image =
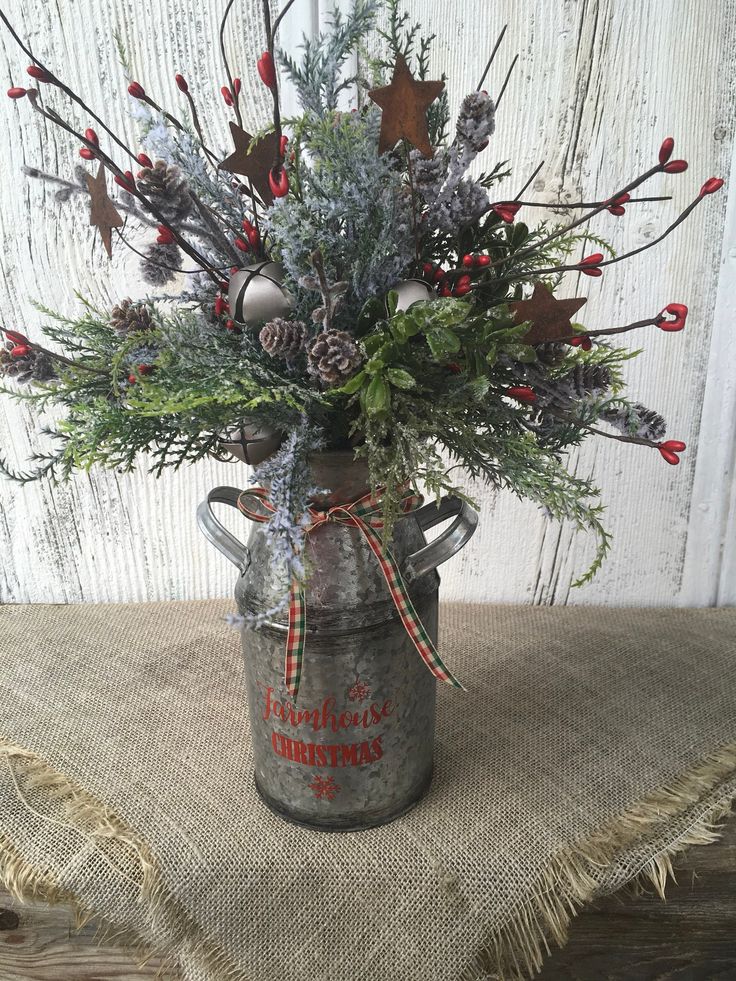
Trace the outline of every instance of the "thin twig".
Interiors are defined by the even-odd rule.
[[[593,208],[605,203],[607,207],[614,203],[613,201],[603,202],[598,201],[594,202],[541,202],[520,200],[520,195],[509,202],[506,200],[494,202],[492,206],[517,203],[525,207],[531,207],[544,208],[550,210],[569,210],[585,208]],[[673,199],[671,196],[653,196],[649,197],[630,198],[625,204],[668,201]]]
[[[272,30],[272,37],[275,41],[276,34],[282,21],[296,0],[289,0],[274,22]]]
[[[506,24],[502,29],[496,41],[490,56],[479,81],[476,87],[476,91],[480,91],[495,58],[496,53],[507,30],[508,24]]]
[[[267,42],[267,48],[274,65],[274,82],[271,89],[273,102],[273,108],[272,112],[274,127],[276,151],[274,165],[274,170],[278,172],[283,164],[280,145],[282,133],[278,86],[278,74],[275,67],[274,48],[274,32],[271,26],[271,18],[269,0],[262,0],[263,16]]]
[[[229,88],[233,98],[233,105],[238,125],[242,128],[242,116],[239,105],[239,95],[235,91],[234,80],[230,68],[226,52],[224,35],[227,21],[235,0],[229,0],[222,18],[219,35],[221,55],[228,80]]]
[[[625,260],[642,253],[660,243],[689,216],[703,199],[700,194],[661,235],[640,247],[607,260],[603,260],[587,268],[594,268],[599,269]],[[534,270],[534,276],[549,275],[569,271],[580,271],[586,267],[578,263]],[[501,282],[527,278],[529,274],[528,272],[515,275],[500,277],[493,282]],[[521,257],[526,253],[518,253],[513,259]],[[491,266],[498,265],[495,261]]]
[[[518,53],[514,58],[509,68],[506,76],[498,96],[495,102],[495,107],[497,111],[499,105],[508,85],[512,73],[519,59]]]
[[[612,201],[639,186],[655,174],[663,171],[663,165],[657,164],[610,197],[605,202],[574,221],[550,234],[531,247],[515,254],[515,261],[533,254],[552,241],[565,236],[572,230],[587,222],[593,217],[608,207]],[[506,257],[493,261],[490,266],[496,266],[506,262]]]
[[[524,193],[532,183],[541,170],[544,165],[545,161],[543,160],[535,169],[527,181],[519,192],[513,202],[518,202]]]
[[[133,245],[122,233],[117,227],[114,230],[119,238],[128,249],[140,257],[147,263],[156,267],[179,274],[191,275],[200,272],[200,268],[188,270],[176,267],[151,258]],[[228,269],[231,267],[222,267],[222,270]]]

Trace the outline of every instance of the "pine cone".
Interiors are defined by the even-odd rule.
[[[259,336],[260,342],[265,351],[272,357],[280,357],[291,361],[303,350],[306,337],[306,325],[300,321],[288,321],[281,318],[276,318],[262,327]]]
[[[176,242],[159,244],[155,242],[147,247],[146,257],[141,263],[141,271],[144,281],[153,286],[160,287],[172,282],[181,268],[182,254]]]
[[[634,405],[608,409],[600,415],[603,420],[624,434],[657,442],[662,440],[666,433],[666,422],[661,415],[640,403],[634,403]]]
[[[0,376],[12,378],[22,383],[49,381],[56,377],[56,373],[53,361],[46,353],[32,348],[27,354],[17,357],[11,356],[10,349],[13,345],[8,343],[0,348]]]
[[[122,338],[130,333],[138,333],[152,329],[152,320],[149,310],[145,304],[138,302],[133,302],[130,298],[126,298],[112,309],[110,316],[110,325]]]
[[[138,188],[158,209],[167,221],[172,222],[183,219],[190,213],[192,206],[192,201],[186,180],[182,177],[178,166],[168,164],[162,160],[157,160],[152,168],[145,167],[140,171],[138,181]]]
[[[574,398],[584,398],[593,395],[599,395],[608,390],[611,383],[611,374],[609,369],[602,365],[578,364],[572,371],[560,380],[561,385],[567,383]]]
[[[545,343],[536,346],[536,352],[539,363],[549,367],[555,366],[561,363],[570,351],[569,345],[562,343]]]
[[[362,360],[362,356],[353,337],[348,332],[331,330],[318,334],[308,351],[308,371],[326,387],[333,387],[341,385],[356,371]]]

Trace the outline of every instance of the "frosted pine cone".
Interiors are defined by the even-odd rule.
[[[459,143],[467,145],[476,151],[480,150],[488,139],[493,134],[495,127],[495,107],[491,98],[480,90],[466,96],[460,107],[456,130]]]
[[[177,166],[168,164],[162,160],[157,160],[152,168],[146,167],[141,170],[138,181],[138,188],[157,208],[168,222],[173,222],[184,219],[192,209],[192,199],[186,182]]]
[[[345,331],[330,330],[319,334],[312,344],[308,352],[308,369],[310,374],[317,378],[326,387],[335,387],[343,384],[358,368],[362,360],[362,356],[353,337]]]
[[[56,377],[56,373],[53,361],[45,352],[31,348],[28,353],[20,356],[14,356],[10,353],[10,349],[13,345],[9,343],[0,348],[0,377],[12,378],[22,383],[49,381]]]
[[[551,367],[560,364],[565,358],[569,352],[569,346],[563,343],[552,342],[536,346],[536,352],[538,361],[542,364]]]
[[[596,365],[578,364],[569,374],[560,379],[559,386],[568,388],[571,396],[575,398],[583,398],[600,395],[609,389],[611,382],[611,374],[609,369],[602,365]]]
[[[149,284],[156,287],[164,286],[173,281],[181,266],[182,256],[178,245],[174,242],[160,244],[155,242],[147,247],[146,258],[141,263],[142,278]]]
[[[138,302],[133,302],[130,298],[126,298],[118,305],[113,308],[110,315],[110,325],[122,338],[128,334],[144,332],[152,328],[152,319],[148,308],[145,304]]]
[[[661,415],[640,403],[635,403],[630,406],[624,406],[608,409],[601,414],[601,419],[624,434],[657,442],[661,441],[666,433],[666,422]]]
[[[259,336],[260,342],[265,351],[272,357],[279,357],[289,360],[294,359],[303,349],[306,336],[306,325],[300,321],[288,321],[281,318],[276,318],[262,327]]]

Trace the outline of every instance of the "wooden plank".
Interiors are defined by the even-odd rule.
[[[569,581],[590,557],[590,543],[544,518],[532,505],[481,490],[482,522],[476,539],[442,574],[447,599],[548,603],[684,604],[733,601],[736,590],[736,559],[727,539],[736,511],[721,521],[733,476],[727,425],[716,438],[720,375],[730,373],[729,295],[722,293],[718,330],[711,331],[723,240],[724,198],[709,200],[697,217],[659,248],[609,272],[599,281],[567,279],[566,289],[588,294],[587,321],[591,327],[625,323],[677,299],[691,306],[690,326],[682,335],[646,334],[646,353],[629,371],[633,391],[667,416],[672,434],[690,445],[679,469],[667,468],[655,453],[600,441],[572,458],[580,473],[597,470],[616,543],[612,557],[593,585],[570,593]],[[516,176],[499,193],[511,193],[542,158],[547,163],[531,191],[538,198],[604,195],[652,161],[663,135],[676,135],[678,152],[692,161],[688,174],[652,182],[652,193],[673,192],[675,200],[661,209],[631,207],[620,222],[604,213],[593,226],[618,248],[649,241],[710,174],[729,176],[736,104],[733,97],[736,20],[733,0],[698,5],[686,0],[546,0],[456,1],[449,16],[446,0],[410,0],[406,8],[438,34],[432,68],[447,71],[453,108],[474,87],[493,40],[507,20],[510,28],[487,85],[496,92],[514,52],[522,56],[506,93],[487,158],[512,160]],[[217,484],[247,484],[244,468],[209,461],[156,482],[144,473],[79,475],[66,487],[0,485],[0,602],[134,601],[230,595],[234,578],[228,563],[205,543],[196,527],[193,511],[208,489]],[[182,108],[173,79],[177,70],[197,79],[197,97],[211,108],[201,114],[213,145],[226,146],[225,121],[218,93],[223,80],[216,35],[222,4],[189,0],[161,0],[152,6],[128,0],[79,0],[73,4],[52,4],[39,0],[8,0],[3,8],[40,56],[63,71],[132,141],[134,128],[126,117],[125,82],[111,37],[119,29],[136,75],[164,105]],[[74,288],[105,304],[141,292],[136,260],[119,249],[111,265],[92,244],[82,210],[55,202],[50,189],[18,175],[22,163],[42,166],[68,176],[78,160],[76,148],[51,127],[39,127],[27,104],[4,101],[0,113],[7,135],[0,148],[0,238],[3,323],[34,332],[43,320],[30,303],[36,297],[68,314],[75,309]],[[267,119],[266,94],[252,69],[262,44],[259,0],[236,3],[229,37],[244,84],[249,126]],[[22,461],[33,441],[31,415],[5,398],[0,400],[0,444],[17,463]],[[283,35],[292,44],[324,20],[325,0],[307,0],[293,9]],[[0,37],[0,67],[7,81],[22,81],[26,60],[3,33]],[[712,501],[711,520],[699,508]]]
[[[72,914],[63,906],[50,907],[40,903],[18,904],[4,891],[0,889],[0,978],[4,981],[152,981],[161,963],[157,960],[152,960],[139,970],[136,961],[129,951],[113,946],[100,947],[95,939],[96,929],[91,924],[76,933]]]
[[[725,981],[736,978],[736,819],[731,819],[721,840],[705,847],[692,847],[675,861],[677,882],[668,884],[666,903],[652,893],[638,895],[618,894],[601,901],[573,920],[568,946],[551,954],[540,976],[540,981]],[[153,961],[138,971],[129,953],[116,947],[97,947],[91,925],[78,933],[73,932],[71,915],[64,908],[33,904],[21,907],[0,890],[0,978],[4,981],[153,981],[159,964]]]

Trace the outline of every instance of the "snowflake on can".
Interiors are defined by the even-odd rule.
[[[317,799],[326,799],[331,801],[336,797],[340,790],[340,785],[336,783],[333,777],[331,776],[325,778],[317,774],[309,785]]]
[[[362,703],[365,700],[371,696],[371,689],[362,682],[358,676],[353,686],[348,689],[348,696],[349,700],[354,702],[357,701]]]

